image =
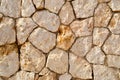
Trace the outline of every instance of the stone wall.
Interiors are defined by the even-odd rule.
[[[0,80],[120,80],[120,0],[0,0]]]

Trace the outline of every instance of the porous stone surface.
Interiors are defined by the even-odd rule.
[[[60,75],[59,80],[71,80],[72,76],[70,74],[66,73],[62,75]]]
[[[35,5],[37,9],[43,9],[44,8],[44,4],[45,0],[33,0],[33,2]]]
[[[110,8],[114,11],[120,11],[120,7],[119,3],[120,5],[120,0],[111,0],[109,4]]]

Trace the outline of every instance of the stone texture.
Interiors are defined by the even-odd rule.
[[[99,64],[104,64],[105,56],[103,52],[100,47],[96,46],[89,51],[91,52],[88,52],[87,56],[86,54],[86,59],[90,62],[88,63]]]
[[[98,0],[99,3],[106,2],[110,2],[112,0]]]
[[[119,3],[120,5],[120,0],[111,0],[109,4],[109,5],[113,11],[120,11],[120,7]]]
[[[94,28],[93,33],[93,44],[98,46],[102,46],[104,42],[108,36],[109,34],[109,30],[106,28]]]
[[[33,0],[34,3],[37,9],[43,9],[44,7],[44,2],[46,1],[42,0]]]
[[[15,73],[19,68],[19,62],[18,55],[17,46],[13,44],[14,45],[7,45],[0,47],[0,76],[7,77],[9,77]]]
[[[57,36],[57,47],[62,49],[67,50],[70,48],[73,43],[75,39],[75,36],[72,32],[69,26],[61,25],[59,29],[59,32]],[[68,42],[69,42],[69,43],[68,44]]]
[[[75,54],[70,53],[69,56],[69,61],[70,67],[69,71],[73,77],[84,79],[92,79],[92,70],[90,65],[85,59],[74,55]]]
[[[46,59],[44,54],[34,47],[28,42],[27,42],[23,45],[22,46],[20,50],[21,53],[20,56],[21,69],[27,71],[31,71],[37,73],[41,71],[45,64]]]
[[[17,32],[17,36],[18,44],[23,44],[27,39],[30,34],[33,30],[33,29],[37,27],[37,26],[33,21],[31,18],[20,18],[16,20]]]
[[[77,39],[70,50],[76,55],[78,56],[82,56],[82,57],[86,55],[87,52],[91,49],[92,45],[92,37],[90,36],[86,37],[82,37]]]
[[[92,16],[93,16],[94,10],[97,5],[98,1],[97,3],[97,0],[76,0],[72,1],[72,4],[77,18],[86,18]]]
[[[39,75],[43,75],[41,76],[45,75],[51,71],[46,67],[45,67],[40,71]]]
[[[120,34],[120,26],[119,28],[120,22],[120,13],[115,13],[117,14],[114,14],[112,18],[108,27],[113,34]]]
[[[112,34],[106,41],[102,48],[103,48],[104,52],[107,54],[109,54],[120,55],[120,44],[119,46],[120,42],[120,36],[118,35],[114,35]]]
[[[72,76],[70,74],[66,73],[64,74],[59,76],[59,80],[71,80]]]
[[[15,42],[16,41],[15,30],[15,26],[14,28],[15,24],[15,23],[13,19],[12,18],[4,17],[1,22],[0,25],[0,45],[10,44]]]
[[[109,7],[106,3],[102,3],[100,4],[99,4],[95,10],[94,19],[95,23],[94,24],[95,27],[107,27],[107,26],[112,15],[111,9]]]
[[[93,65],[93,66],[94,80],[119,80],[118,77],[118,72],[119,74],[118,70],[111,68],[108,67],[103,65]]]
[[[33,16],[33,20],[41,27],[45,28],[50,31],[55,32],[58,30],[60,23],[59,17],[57,15],[50,12],[46,10],[42,10],[44,11],[37,11]],[[51,0],[46,0],[49,1]]]
[[[47,62],[46,66],[51,70],[57,73],[62,74],[66,72],[67,72],[68,68],[68,53],[60,49],[57,48],[53,50],[49,53],[47,60]]]
[[[0,3],[1,3],[0,8],[0,12],[4,14],[6,16],[8,16],[16,18],[20,17],[20,11],[21,5],[20,7],[21,3],[21,0],[1,0]]]
[[[62,23],[65,25],[69,25],[75,18],[72,7],[70,3],[71,2],[66,2],[64,6],[62,8],[59,14],[61,20],[61,24]]]
[[[53,50],[54,45],[55,47],[56,41],[56,35],[54,33],[48,32],[48,31],[41,28],[38,28],[34,30],[31,34],[29,38],[29,41],[36,47],[46,53],[48,53],[52,48]]]
[[[34,4],[33,6],[32,0],[22,0],[22,8],[21,13],[23,17],[30,17],[35,11]]]
[[[85,36],[92,35],[93,27],[93,18],[91,18],[93,17],[82,20],[76,20],[72,22],[70,26],[73,32],[74,32],[77,37]]]
[[[49,10],[54,13],[58,13],[61,8],[65,2],[65,0],[45,0],[45,8]]]

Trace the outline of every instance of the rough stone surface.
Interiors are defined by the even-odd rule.
[[[47,65],[46,66],[51,70],[57,73],[62,74],[66,72],[67,72],[68,68],[68,53],[60,49],[57,48],[53,50],[49,53],[47,61]]]
[[[94,19],[95,23],[94,24],[95,27],[107,27],[108,24],[112,15],[112,13],[109,7],[106,3],[102,3],[100,4],[99,4],[95,10]]]
[[[34,3],[37,9],[43,9],[44,8],[44,4],[45,0],[33,0]]]
[[[97,0],[85,0],[87,1],[81,0],[75,0],[71,2],[73,3],[72,4],[77,18],[86,18],[92,16],[93,16],[94,10],[97,5],[98,1],[97,3]]]
[[[60,23],[59,17],[57,15],[46,10],[42,10],[44,11],[37,11],[33,16],[33,20],[41,27],[43,27],[53,32],[56,32],[58,30]],[[50,0],[46,0],[48,1]]]
[[[91,35],[93,30],[93,18],[91,17],[92,18],[88,18],[84,20],[76,20],[72,22],[70,26],[72,30],[75,34],[77,37],[86,36]]]
[[[120,7],[119,3],[120,5],[120,0],[111,0],[109,4],[109,5],[113,11],[120,11]]]
[[[59,80],[71,80],[72,76],[70,74],[66,73],[62,75],[60,75]]]
[[[99,3],[106,2],[110,2],[112,0],[98,0]]]
[[[48,31],[41,28],[38,28],[34,30],[31,34],[29,38],[29,41],[36,47],[46,53],[48,53],[52,48],[53,50],[54,45],[55,47],[56,41],[56,35],[54,33],[48,32]]]
[[[30,34],[33,30],[33,29],[37,27],[37,26],[33,21],[31,18],[19,18],[19,20],[18,18],[16,22],[17,30],[17,36],[18,44],[23,44],[27,39]]]
[[[89,63],[83,58],[76,56],[72,53],[70,53],[69,56],[69,61],[70,67],[69,71],[73,77],[85,79],[91,79],[92,77],[92,69]]]
[[[46,67],[45,67],[41,70],[43,71],[40,71],[39,75],[45,75],[51,71]]]
[[[92,37],[90,36],[86,37],[82,37],[77,39],[76,42],[75,42],[70,50],[76,55],[79,56],[85,56],[87,52],[91,49],[92,45]]]
[[[57,36],[57,47],[60,48],[65,49],[63,50],[68,50],[71,46],[73,43],[75,39],[75,36],[72,32],[69,26],[61,25],[59,29],[59,32]],[[68,42],[69,42],[69,43],[68,44]]]

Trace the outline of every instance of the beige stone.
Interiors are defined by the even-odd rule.
[[[59,80],[71,80],[72,77],[69,73],[65,73],[65,74],[59,76]]]
[[[41,27],[45,28],[50,31],[54,32],[58,31],[58,29],[60,25],[60,21],[58,16],[57,15],[46,10],[42,10],[44,11],[37,11],[33,16],[33,20]],[[48,1],[49,1],[50,0],[48,0]]]
[[[33,21],[31,18],[20,18],[16,20],[17,34],[18,45],[19,44],[23,44],[27,39],[30,34],[33,30],[33,29],[37,27],[37,26]]]
[[[112,0],[98,0],[99,3],[106,2],[110,2]]]
[[[113,11],[120,11],[120,7],[119,3],[120,5],[120,0],[111,0],[109,4],[109,5]]]
[[[97,5],[98,1],[97,3],[97,0],[74,0],[73,2],[72,0],[73,7],[77,18],[86,18],[92,16],[93,16],[94,10]]]
[[[66,2],[64,6],[62,8],[59,14],[61,20],[61,24],[62,23],[65,25],[69,25],[75,18],[72,7],[70,3],[71,2]]]
[[[54,13],[58,13],[61,8],[65,2],[65,0],[45,0],[45,8],[49,10]]]
[[[73,77],[84,79],[92,79],[92,70],[90,64],[83,58],[77,56],[72,53],[70,53],[69,56],[69,61],[70,67],[69,71]]]
[[[1,78],[0,76],[0,80],[4,80]]]
[[[70,26],[73,32],[74,32],[77,37],[85,36],[92,35],[93,27],[93,18],[91,18],[93,17],[82,20],[76,20],[72,22]]]
[[[82,57],[86,55],[87,52],[91,49],[92,45],[92,37],[90,36],[86,37],[82,37],[77,39],[73,45],[70,50],[76,55],[78,56],[82,56]]]
[[[0,15],[0,22],[3,17],[3,14],[1,12]]]
[[[73,43],[75,39],[75,36],[72,32],[69,26],[61,25],[59,29],[59,32],[57,36],[57,47],[60,48],[65,49],[63,50],[68,50],[71,46]]]
[[[47,60],[47,62],[46,66],[51,70],[57,73],[62,74],[66,72],[67,72],[68,68],[68,53],[60,49],[57,48],[53,50],[49,53]]]
[[[34,30],[31,34],[29,38],[29,41],[36,47],[46,53],[48,53],[52,48],[53,50],[53,48],[56,44],[56,35],[54,33],[48,32],[48,31],[41,28],[38,28]]]
[[[46,67],[45,67],[40,71],[39,75],[45,75],[51,71]]]
[[[13,44],[14,45],[6,45],[2,47],[0,47],[0,76],[7,77],[9,77],[15,73],[19,68],[19,62],[18,55],[17,46]]]
[[[93,33],[93,44],[98,46],[102,46],[104,42],[108,36],[109,34],[109,30],[106,28],[94,28]]]
[[[88,52],[87,56],[86,54],[86,59],[90,62],[88,63],[99,64],[104,64],[105,56],[103,52],[100,47],[96,46],[89,51],[91,52]]]
[[[43,9],[44,8],[44,4],[45,0],[33,0],[34,3],[37,9]]]
[[[0,25],[0,45],[10,44],[15,42],[16,41],[15,28],[15,23],[13,19],[12,18],[4,17],[1,22]]]
[[[95,10],[94,19],[94,23],[95,21],[94,26],[97,27],[107,27],[107,26],[112,15],[111,9],[109,7],[106,3],[103,3],[99,4]]]

